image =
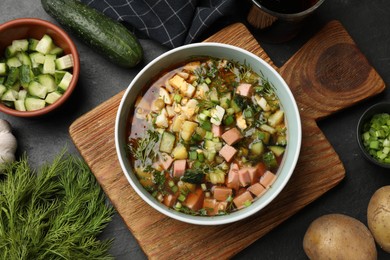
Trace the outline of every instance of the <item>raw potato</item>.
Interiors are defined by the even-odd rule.
[[[303,242],[304,251],[309,258],[318,260],[325,259],[345,259],[364,260],[377,259],[377,253],[374,239],[366,226],[358,220],[348,216],[340,214],[328,214],[330,215],[325,215],[313,221],[306,232]]]
[[[390,253],[390,186],[384,186],[376,191],[371,198],[369,204],[368,203],[367,216],[368,226],[374,237],[376,241],[384,251]]]

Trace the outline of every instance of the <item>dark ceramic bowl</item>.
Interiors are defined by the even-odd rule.
[[[66,32],[57,26],[47,21],[35,18],[20,18],[1,24],[0,25],[0,56],[4,56],[4,49],[11,44],[13,40],[29,38],[41,39],[43,35],[48,34],[53,40],[55,44],[64,50],[64,55],[69,54],[73,54],[74,65],[72,72],[73,76],[69,86],[60,99],[52,104],[45,107],[45,108],[33,111],[19,111],[8,107],[0,103],[0,112],[19,117],[34,117],[44,115],[62,105],[69,97],[76,86],[79,75],[80,67],[78,51],[75,45]]]
[[[365,111],[360,118],[357,127],[357,140],[360,148],[365,158],[371,162],[381,167],[390,169],[390,164],[381,162],[376,159],[369,154],[363,143],[362,137],[364,125],[371,120],[372,117],[376,114],[382,113],[386,113],[390,114],[390,102],[382,102],[384,103],[379,103],[372,106]]]

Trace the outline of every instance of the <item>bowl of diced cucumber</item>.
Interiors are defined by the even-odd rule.
[[[78,79],[80,67],[79,58],[76,46],[66,32],[57,26],[47,21],[35,18],[19,18],[0,25],[0,111],[14,116],[23,117],[31,117],[40,116],[49,112],[63,104],[71,94],[75,87]]]
[[[390,102],[381,102],[383,103],[378,103],[372,106],[365,111],[361,117],[358,123],[357,132],[357,140],[360,147],[365,157],[370,161],[379,166],[386,168],[390,168]]]

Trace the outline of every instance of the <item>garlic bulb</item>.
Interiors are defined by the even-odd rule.
[[[14,135],[12,134],[11,129],[11,125],[6,120],[0,119],[0,165],[4,163],[11,162],[15,161],[15,154],[17,147],[17,141]]]

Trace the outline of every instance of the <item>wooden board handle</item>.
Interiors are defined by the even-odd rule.
[[[309,41],[287,62],[281,67],[279,72],[289,85],[297,101],[301,110],[305,110],[304,115],[316,120],[330,115],[340,110],[355,104],[360,101],[383,91],[386,85],[358,48],[347,32],[338,21],[333,21],[328,24],[313,38]]]

